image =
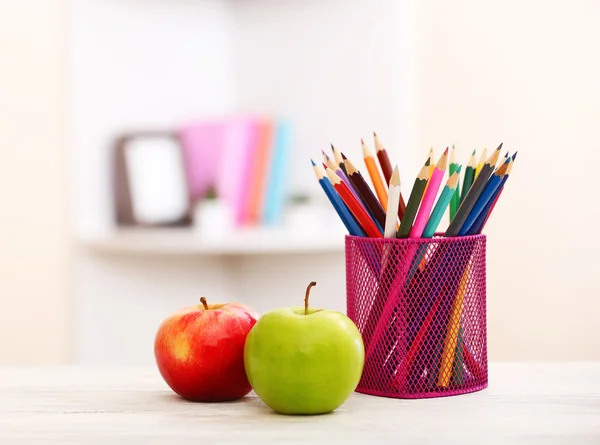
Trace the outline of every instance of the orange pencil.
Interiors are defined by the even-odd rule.
[[[380,175],[373,157],[369,149],[366,145],[362,139],[361,140],[362,148],[364,160],[365,163],[379,201],[385,211],[387,206],[388,196],[386,188],[384,184]]]
[[[353,195],[348,187],[340,178],[337,174],[330,169],[327,169],[327,174],[330,181],[344,202],[366,233],[368,237],[379,238],[383,238],[383,234],[376,225],[371,217]]]

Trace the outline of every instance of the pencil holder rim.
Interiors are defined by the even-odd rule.
[[[434,242],[437,243],[448,243],[460,241],[475,241],[479,239],[485,240],[487,237],[484,233],[479,234],[460,236],[455,236],[449,237],[443,236],[443,233],[437,233],[431,238],[375,238],[346,234],[345,237],[348,241],[353,240],[361,242],[371,242],[379,244],[425,244]]]

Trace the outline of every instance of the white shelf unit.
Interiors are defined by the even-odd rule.
[[[261,312],[273,308],[301,303],[306,284],[314,279],[319,284],[313,292],[314,305],[345,311],[344,233],[314,236],[281,229],[240,231],[223,238],[202,237],[190,229],[122,230],[114,227],[112,214],[110,149],[113,138],[122,131],[171,128],[189,120],[241,111],[281,115],[294,122],[294,136],[289,192],[304,192],[323,197],[308,161],[333,142],[352,159],[361,160],[360,137],[367,139],[375,129],[384,140],[397,163],[417,166],[410,157],[415,128],[411,124],[413,81],[410,47],[410,1],[335,0],[320,2],[261,0],[175,0],[167,1],[71,0],[69,35],[70,141],[72,149],[75,254],[73,282],[75,361],[84,364],[151,364],[154,331],[162,319],[181,306],[196,303],[202,294],[212,301],[243,301]]]
[[[164,229],[122,229],[110,234],[80,239],[79,244],[88,249],[99,252],[108,253],[138,255],[201,256],[232,256],[314,254],[327,253],[338,253],[344,250],[344,233],[327,233],[323,235],[309,234],[282,229],[258,228],[239,230],[232,233],[212,236],[204,235],[193,228],[178,229],[166,228]]]

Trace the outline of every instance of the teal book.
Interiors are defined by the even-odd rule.
[[[283,120],[276,123],[274,139],[274,144],[271,156],[270,168],[269,168],[263,212],[263,223],[267,225],[276,225],[282,222],[288,183],[292,143],[292,126],[290,122]]]

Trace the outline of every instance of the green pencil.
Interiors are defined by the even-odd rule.
[[[474,175],[476,167],[476,150],[474,150],[466,168],[464,175],[463,185],[461,194],[459,202],[459,207],[463,201],[469,190],[472,184],[474,179]]]
[[[442,218],[445,211],[452,199],[457,188],[460,175],[461,166],[450,176],[431,214],[423,232],[422,238],[432,238]]]
[[[407,238],[409,234],[422,199],[428,179],[429,173],[429,165],[426,163],[416,178],[403,216],[396,237],[399,238]]]
[[[454,192],[450,201],[450,221],[452,221],[460,203],[460,183],[458,180],[457,186]],[[451,150],[449,170],[449,176],[451,176],[460,168],[460,164],[457,163],[456,160],[455,146],[453,145]]]

